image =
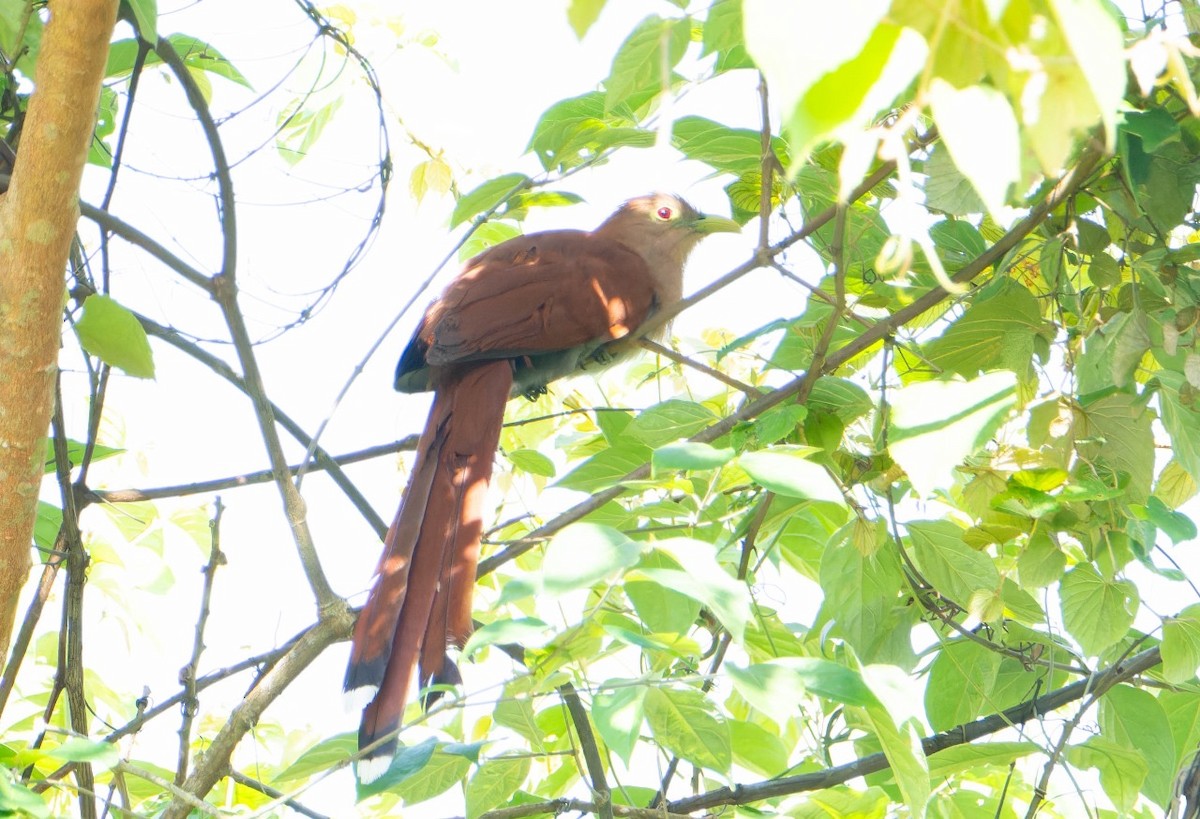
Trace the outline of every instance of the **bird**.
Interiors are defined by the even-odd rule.
[[[366,784],[385,774],[397,747],[397,736],[410,690],[435,684],[460,685],[462,675],[447,653],[449,645],[461,649],[472,630],[472,596],[479,553],[485,502],[506,405],[511,396],[538,397],[550,382],[580,370],[607,366],[622,355],[619,345],[657,312],[682,299],[682,274],[686,258],[702,238],[714,232],[738,232],[741,228],[731,219],[701,213],[677,195],[655,193],[626,201],[594,231],[556,230],[527,234],[500,243],[472,258],[427,309],[399,360],[394,387],[403,393],[433,391],[434,397],[398,511],[386,534],[373,585],[355,626],[344,686],[351,703],[363,704],[356,775]]]

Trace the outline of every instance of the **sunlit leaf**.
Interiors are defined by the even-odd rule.
[[[1012,372],[1001,371],[984,375],[967,382],[933,381],[910,384],[890,394],[892,414],[889,451],[898,464],[904,468],[915,490],[922,496],[928,496],[936,490],[949,487],[954,480],[954,469],[986,443],[1008,416],[1016,402],[1016,377]]]
[[[718,772],[727,772],[732,761],[731,737],[728,724],[712,703],[697,690],[652,686],[646,690],[644,705],[645,716],[656,741],[666,750],[702,767]]]
[[[842,504],[845,500],[837,486],[822,467],[806,458],[804,451],[763,450],[744,453],[738,459],[739,465],[758,483],[769,490],[785,496]]]
[[[1000,217],[1010,189],[1020,179],[1020,143],[1017,122],[1007,98],[1000,91],[984,86],[972,86],[960,89],[935,77],[929,88],[929,103],[941,137],[956,165],[973,186],[992,216]]]
[[[1137,588],[1129,581],[1106,580],[1089,564],[1080,564],[1064,576],[1060,589],[1063,620],[1067,630],[1078,642],[1087,655],[1098,655],[1124,637],[1134,620],[1139,604]]]
[[[467,817],[478,817],[481,813],[504,803],[521,785],[529,774],[531,762],[528,756],[519,757],[495,757],[481,764],[476,772],[465,785]]]
[[[1166,619],[1163,625],[1162,645],[1163,673],[1168,682],[1178,684],[1192,679],[1200,668],[1200,605],[1194,605],[1186,608],[1177,615]]]
[[[526,188],[531,184],[531,180],[522,173],[510,173],[488,180],[459,198],[450,219],[450,227],[452,228],[503,202],[508,195]]]
[[[543,564],[544,586],[547,593],[558,594],[589,586],[634,565],[640,557],[643,545],[633,541],[617,530],[593,524],[579,523],[565,528],[550,541]]]
[[[82,317],[75,323],[75,330],[85,351],[137,378],[154,378],[155,370],[153,357],[146,333],[137,319],[130,311],[108,296],[94,293],[85,300]]]
[[[632,680],[608,680],[593,698],[591,715],[598,731],[608,747],[619,755],[628,765],[639,738],[644,719],[644,703],[648,688],[645,683]]]

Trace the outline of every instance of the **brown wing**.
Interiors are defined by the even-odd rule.
[[[436,367],[471,360],[515,357],[570,349],[620,338],[635,330],[651,312],[656,296],[645,260],[624,245],[580,231],[552,231],[514,238],[474,258],[427,312],[419,332],[426,364]]]

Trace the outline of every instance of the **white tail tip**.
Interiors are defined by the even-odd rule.
[[[359,781],[364,784],[370,784],[384,775],[391,766],[392,754],[382,755],[359,760],[356,765],[356,771]]]
[[[343,693],[343,701],[345,709],[351,713],[360,711],[366,707],[375,697],[378,691],[378,686],[368,685],[370,686],[362,686],[348,690]]]

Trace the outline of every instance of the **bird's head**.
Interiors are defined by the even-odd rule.
[[[692,250],[707,235],[718,232],[740,232],[740,226],[733,220],[700,212],[679,196],[666,193],[654,193],[628,200],[596,230],[595,234],[621,243],[635,251],[645,259],[653,275],[665,284],[675,285],[669,290],[682,290],[681,275],[684,263]]]

